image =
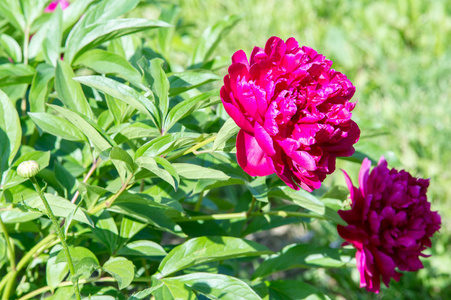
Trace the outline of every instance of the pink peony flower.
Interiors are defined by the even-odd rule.
[[[68,7],[70,3],[66,0],[54,0],[56,1],[52,1],[45,9],[44,12],[47,13],[53,12],[56,9],[59,4],[62,10],[63,10]]]
[[[427,257],[421,252],[432,245],[430,239],[436,231],[440,229],[441,219],[439,213],[430,211],[430,204],[427,200],[426,192],[429,185],[429,179],[414,178],[405,170],[387,169],[387,161],[382,157],[376,167],[369,173],[371,163],[367,158],[363,161],[359,176],[359,188],[354,187],[348,175],[345,173],[346,182],[350,191],[350,197],[352,201],[352,209],[345,211],[338,211],[339,215],[350,225],[346,226],[338,225],[337,229],[340,236],[357,249],[356,255],[357,267],[360,273],[360,287],[365,287],[369,291],[378,293],[380,289],[380,276],[387,288],[391,277],[398,281],[402,274],[396,271],[396,267],[402,271],[415,271],[424,267],[418,256]]]
[[[290,38],[285,42],[277,37],[270,37],[264,49],[255,46],[249,61],[244,51],[237,51],[232,58],[232,63],[224,80],[224,85],[221,89],[220,95],[226,111],[241,129],[238,134],[236,143],[238,164],[251,176],[263,176],[275,173],[291,188],[298,190],[299,186],[308,191],[319,188],[326,175],[334,172],[336,156],[351,156],[354,152],[353,144],[358,141],[360,134],[357,124],[350,119],[355,103],[349,102],[356,89],[344,74],[331,69],[332,62],[314,50],[304,46],[300,47],[294,38]]]

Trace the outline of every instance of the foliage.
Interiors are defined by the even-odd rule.
[[[233,51],[263,44],[270,35],[292,36],[321,51],[356,84],[358,103],[353,117],[363,131],[355,156],[337,163],[354,177],[365,155],[376,161],[382,153],[393,166],[403,165],[420,176],[433,178],[430,196],[443,216],[444,224],[431,258],[424,260],[426,268],[415,274],[405,274],[401,281],[380,292],[388,298],[413,297],[450,298],[449,263],[449,213],[445,201],[451,194],[445,187],[450,175],[448,165],[451,160],[448,139],[451,120],[448,106],[450,55],[446,47],[450,39],[450,12],[445,1],[426,2],[356,1],[288,1],[281,7],[277,1],[230,1],[226,3],[191,0],[174,3],[131,0],[75,0],[65,9],[43,14],[48,0],[0,0],[0,226],[0,295],[12,299],[60,299],[73,297],[72,279],[77,278],[85,299],[233,299],[360,298],[375,297],[358,288],[353,249],[341,247],[335,226],[342,221],[335,212],[344,206],[347,195],[341,173],[330,176],[319,190],[312,193],[290,190],[276,177],[252,178],[237,165],[234,146],[237,129],[220,104],[218,89]],[[36,160],[42,169],[36,177],[65,233],[75,267],[75,275],[71,278],[65,256],[33,185],[16,174],[17,165],[26,160]],[[296,238],[280,237],[275,233],[288,224],[297,234]]]

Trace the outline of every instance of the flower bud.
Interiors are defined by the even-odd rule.
[[[22,177],[26,178],[30,178],[33,177],[39,173],[40,169],[39,163],[33,160],[28,160],[28,161],[21,162],[17,168],[17,174]]]

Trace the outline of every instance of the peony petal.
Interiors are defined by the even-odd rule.
[[[254,132],[255,138],[257,141],[259,145],[267,155],[271,156],[275,155],[276,151],[275,152],[273,141],[271,137],[261,125],[257,122],[255,122],[254,128]]]
[[[239,63],[245,65],[249,70],[249,64],[246,53],[242,50],[238,50],[240,51],[235,52],[232,57],[232,63]]]
[[[371,165],[371,161],[367,158],[365,158],[362,163],[362,165],[359,174],[359,185],[363,196],[365,197],[366,193],[367,185],[367,181]]]
[[[251,176],[264,176],[269,175],[275,173],[273,163],[271,159],[262,149],[255,138],[247,133],[243,130],[240,130],[237,136],[236,146],[237,150],[237,159],[238,163],[243,169],[247,173]]]

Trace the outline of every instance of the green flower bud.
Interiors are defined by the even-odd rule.
[[[26,178],[30,178],[33,177],[39,173],[40,169],[39,163],[33,160],[28,160],[28,161],[21,162],[17,168],[17,174],[22,177]]]

